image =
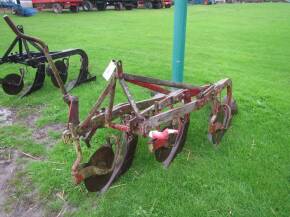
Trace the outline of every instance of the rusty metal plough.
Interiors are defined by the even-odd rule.
[[[9,17],[5,14],[4,19],[16,36],[9,47],[0,59],[0,65],[5,64],[19,64],[36,69],[35,77],[31,85],[28,86],[21,94],[21,96],[26,96],[39,89],[42,87],[45,79],[45,75],[51,76],[51,81],[55,87],[60,87],[53,72],[53,69],[60,77],[63,83],[67,83],[65,87],[66,91],[68,91],[77,86],[85,82],[91,81],[96,79],[96,76],[91,76],[88,70],[88,57],[84,50],[78,49],[70,49],[59,51],[49,51],[48,47],[42,40],[25,34],[22,26],[20,25],[16,26]],[[24,80],[26,73],[24,68],[20,68],[20,72],[8,74],[4,78],[0,78],[0,82],[5,93],[12,95],[20,94],[24,87]],[[68,82],[68,76],[69,58],[75,55],[79,55],[81,60],[81,65],[78,77]]]
[[[168,167],[177,154],[182,151],[185,142],[190,120],[190,113],[199,110],[207,104],[211,103],[211,112],[209,120],[208,137],[213,144],[219,144],[224,134],[229,127],[232,117],[237,111],[237,106],[235,101],[232,96],[232,83],[230,79],[223,79],[213,84],[209,84],[202,86],[195,86],[188,84],[178,83],[124,73],[121,61],[112,61],[104,74],[109,82],[85,120],[81,122],[79,121],[78,106],[78,98],[66,94],[64,97],[65,101],[69,106],[69,115],[68,128],[63,134],[63,138],[65,142],[72,141],[76,148],[77,158],[72,167],[72,174],[77,185],[83,181],[87,189],[94,192],[97,191],[103,192],[107,190],[115,180],[129,169],[132,163],[139,135],[140,136],[149,138],[149,148],[154,154],[157,161],[162,162],[165,167]],[[103,128],[109,128],[115,130],[116,134],[108,135],[103,145],[92,155],[87,163],[82,164],[82,151],[80,143],[81,138],[89,147],[93,136]],[[127,83],[131,83],[159,93],[152,98],[145,100],[136,102],[133,97],[128,87]],[[127,103],[114,105],[114,101],[117,81],[119,83],[128,101]],[[101,107],[106,98],[108,98],[108,105],[105,109]],[[116,136],[118,131],[120,135]]]

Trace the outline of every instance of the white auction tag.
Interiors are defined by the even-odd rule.
[[[114,72],[115,72],[116,68],[116,63],[113,61],[111,61],[108,65],[103,74],[103,76],[105,79],[105,80],[109,81]]]

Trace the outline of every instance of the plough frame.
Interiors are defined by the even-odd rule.
[[[22,97],[28,95],[42,87],[45,79],[45,71],[52,77],[52,81],[55,86],[59,88],[54,73],[52,73],[52,69],[58,74],[65,84],[67,77],[67,70],[68,64],[63,62],[73,55],[79,55],[81,60],[81,65],[79,74],[77,78],[67,83],[61,90],[64,93],[69,91],[73,88],[83,83],[95,80],[97,78],[89,74],[88,67],[89,62],[88,57],[85,51],[81,49],[70,49],[59,51],[55,51],[51,52],[46,44],[41,40],[35,37],[29,36],[25,34],[22,26],[20,25],[16,26],[9,17],[5,14],[4,19],[8,25],[16,35],[16,37],[0,59],[0,65],[7,63],[15,63],[31,67],[37,69],[33,83],[21,94]],[[3,89],[6,87],[8,94],[16,95],[22,90],[23,86],[24,73],[21,71],[21,75],[13,74],[14,76],[9,75],[5,78],[0,79]],[[11,53],[17,45],[19,51],[15,53]],[[29,45],[36,49],[38,51],[30,51]],[[45,63],[48,63],[48,67],[46,71],[45,67]],[[9,78],[13,80],[10,81],[5,81]],[[54,60],[58,60],[55,63]]]
[[[131,165],[136,146],[137,136],[151,137],[150,151],[155,152],[156,159],[168,167],[177,154],[181,151],[185,141],[189,123],[189,117],[191,112],[199,110],[210,102],[212,106],[209,124],[209,138],[214,144],[218,144],[229,126],[233,114],[237,113],[237,106],[232,96],[232,83],[230,79],[224,79],[214,84],[209,84],[202,86],[196,86],[123,73],[122,61],[114,61],[116,68],[107,85],[86,119],[80,123],[78,111],[78,98],[67,95],[64,98],[70,107],[68,128],[63,135],[64,141],[68,142],[70,140],[74,141],[77,158],[72,167],[72,174],[77,185],[84,180],[88,190],[105,192],[116,179],[122,174],[128,170]],[[80,137],[90,147],[90,142],[93,136],[99,128],[110,128],[122,132],[122,134],[127,140],[122,144],[115,139],[115,154],[113,153],[111,140],[109,136],[106,143],[94,153],[88,164],[81,164],[82,160],[82,154],[80,142]],[[161,94],[150,99],[136,102],[128,87],[127,82],[143,87]],[[129,102],[114,106],[114,102],[117,80]],[[174,124],[179,126],[174,130],[167,128],[161,130],[160,126],[169,124],[173,126]],[[103,102],[108,95],[109,97],[109,104],[107,108],[100,108]],[[170,140],[169,131],[174,132],[176,134],[170,147],[168,141]],[[226,95],[223,103],[221,99],[221,92],[226,88]],[[97,165],[101,162],[107,165],[104,167]],[[164,87],[174,88],[174,90],[169,90]],[[178,108],[173,107],[179,104]],[[122,123],[113,122],[116,120]],[[107,163],[106,159],[111,159]],[[166,147],[166,151],[162,150]],[[163,137],[166,138],[163,142]],[[154,132],[156,136],[154,139]]]

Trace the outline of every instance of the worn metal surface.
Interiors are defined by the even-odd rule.
[[[202,86],[198,86],[154,79],[141,76],[137,76],[124,73],[121,61],[112,61],[116,65],[116,69],[111,76],[108,83],[95,104],[86,118],[80,124],[77,111],[78,105],[75,98],[69,97],[64,97],[70,108],[68,129],[65,133],[66,139],[69,137],[75,143],[77,158],[72,168],[72,173],[77,183],[84,181],[86,186],[89,191],[98,191],[102,192],[106,191],[115,180],[122,174],[127,171],[132,163],[137,142],[138,136],[151,137],[149,144],[149,149],[154,153],[157,160],[163,163],[164,167],[168,167],[173,160],[182,149],[186,140],[186,137],[189,126],[190,113],[198,110],[204,107],[205,105],[210,104],[212,109],[209,123],[208,134],[210,141],[216,144],[220,143],[224,133],[228,128],[233,114],[237,112],[237,107],[232,95],[232,83],[230,79],[224,79],[212,84],[207,84]],[[82,157],[80,142],[81,137],[90,147],[90,141],[100,128],[109,128],[115,130],[116,134],[111,135],[107,140],[106,144],[95,152],[88,163],[81,165]],[[129,88],[127,82],[150,90],[159,91],[160,94],[152,98],[138,102],[135,101]],[[118,80],[124,93],[127,98],[128,102],[116,105],[114,105],[115,100],[116,84]],[[106,98],[108,98],[109,105],[104,109],[100,109],[103,103]],[[160,136],[153,137],[153,131]],[[221,98],[224,92],[225,98],[222,102]],[[166,88],[179,88],[174,90],[170,90]],[[170,136],[169,132],[175,132]]]

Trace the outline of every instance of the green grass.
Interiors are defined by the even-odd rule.
[[[46,162],[36,162],[29,165],[28,173],[44,198],[49,198],[48,207],[57,213],[61,202],[57,202],[56,192],[64,190],[66,199],[74,208],[74,216],[247,216],[290,216],[289,198],[290,166],[289,156],[290,150],[290,60],[289,36],[290,32],[290,4],[245,4],[202,6],[189,6],[188,17],[185,72],[185,82],[196,84],[213,82],[226,77],[232,78],[234,87],[234,95],[239,105],[239,113],[234,119],[220,147],[215,150],[209,142],[206,136],[209,107],[191,115],[191,123],[185,151],[180,154],[168,170],[164,170],[148,151],[144,140],[140,139],[133,166],[116,184],[121,186],[111,189],[102,196],[86,192],[83,186],[74,187],[71,181],[70,168],[75,156],[73,147],[65,145],[60,142],[50,151],[37,150],[37,144],[31,144],[31,149],[43,154],[51,161],[62,162],[66,164],[53,164]],[[93,105],[106,82],[102,79],[101,74],[110,59],[121,59],[127,72],[166,79],[171,79],[172,36],[173,28],[173,9],[168,10],[153,10],[113,11],[55,15],[49,12],[40,13],[36,16],[29,18],[12,17],[16,23],[23,24],[27,33],[37,36],[47,42],[51,50],[79,47],[87,51],[90,59],[90,71],[97,75],[97,82],[82,86],[73,90],[72,94],[80,97],[80,111],[82,119]],[[0,91],[0,105],[16,107],[21,110],[30,105],[45,105],[39,126],[54,122],[66,122],[67,111],[60,94],[47,79],[43,89],[26,98],[8,97]],[[24,149],[28,144],[26,132],[21,133],[20,126],[0,130],[1,145],[15,146],[14,142],[22,139]],[[13,35],[2,20],[0,24],[2,30],[0,47],[3,52]],[[73,75],[77,73],[77,61],[73,61],[71,70]],[[84,148],[86,157],[94,151]],[[134,92],[138,96],[143,94],[139,88]],[[19,132],[19,137],[15,137],[14,132]]]

